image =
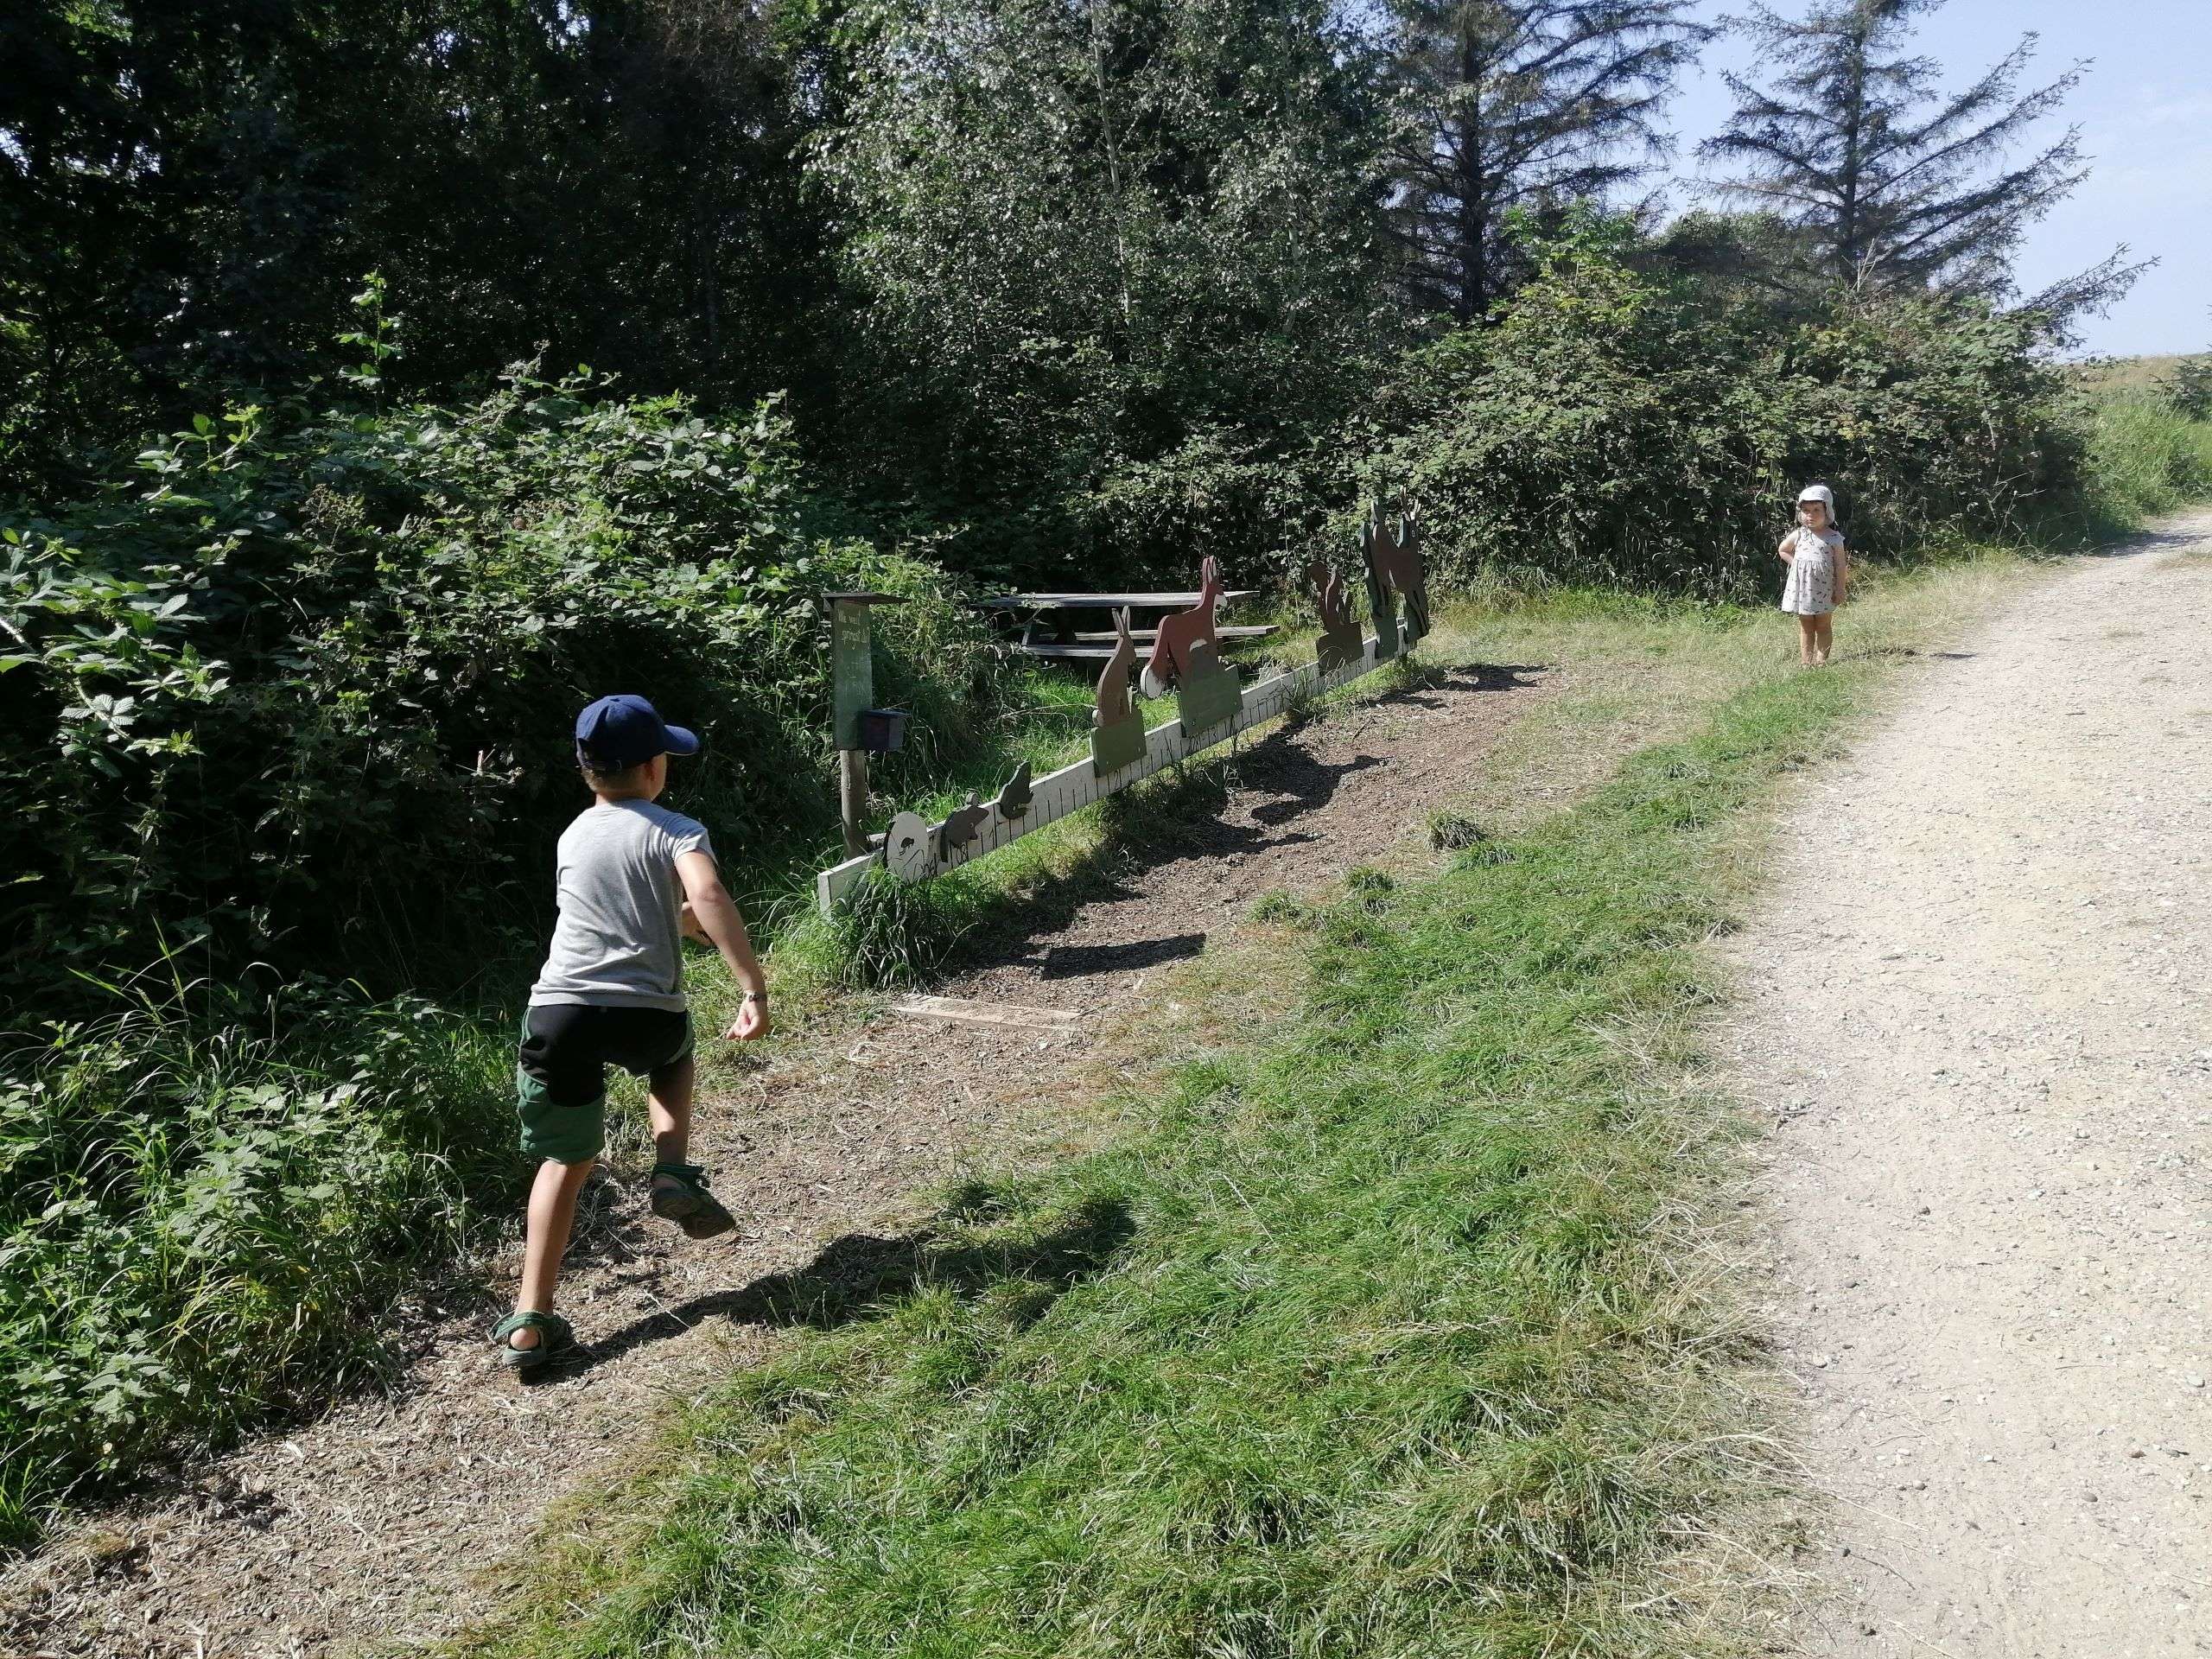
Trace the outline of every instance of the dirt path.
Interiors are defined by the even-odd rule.
[[[440,1637],[484,1612],[502,1586],[502,1563],[528,1544],[550,1504],[634,1458],[656,1412],[766,1354],[782,1327],[817,1317],[832,1291],[894,1284],[928,1225],[920,1201],[974,1158],[992,1168],[1052,1152],[1071,1073],[1086,1065],[1100,1094],[1117,1086],[1130,1050],[1121,1039],[1163,996],[1160,969],[1215,945],[1262,892],[1311,889],[1403,843],[1432,809],[1459,792],[1514,712],[1548,690],[1542,670],[1463,666],[1424,689],[1388,693],[1247,748],[1217,810],[1179,817],[1102,869],[1043,891],[1022,913],[1028,930],[978,943],[968,974],[939,989],[951,995],[1080,1010],[1079,1036],[838,1017],[773,1046],[765,1067],[731,1068],[702,1111],[696,1147],[749,1220],[735,1244],[688,1245],[641,1212],[635,1179],[595,1183],[563,1300],[591,1353],[588,1365],[525,1390],[488,1366],[486,1299],[458,1287],[416,1312],[412,1348],[396,1386],[188,1471],[166,1491],[71,1527],[37,1556],[0,1573],[0,1654],[162,1659],[297,1659]]]
[[[1830,1589],[1793,1632],[1803,1654],[1999,1659],[2142,1659],[2212,1650],[2212,659],[2193,621],[2212,611],[2212,518],[2197,517],[2142,546],[2032,585],[2013,608],[1923,669],[1844,765],[1822,772],[1783,824],[1767,913],[1736,949],[1753,1003],[1742,1058],[1779,1124],[1769,1150],[1777,1239],[1777,1316],[1807,1410],[1810,1477],[1834,1502],[1815,1522],[1815,1571]]]

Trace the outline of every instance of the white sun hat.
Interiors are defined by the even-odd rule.
[[[1797,499],[1799,505],[1809,501],[1817,501],[1826,507],[1831,518],[1834,516],[1834,503],[1831,490],[1825,485],[1815,484],[1808,486],[1802,491]]]

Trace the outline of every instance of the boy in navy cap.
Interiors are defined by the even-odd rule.
[[[531,990],[518,1061],[518,1107],[524,1152],[541,1160],[529,1201],[524,1268],[515,1311],[493,1332],[504,1363],[528,1371],[575,1341],[569,1324],[552,1311],[554,1291],[582,1186],[603,1148],[606,1065],[647,1076],[656,1155],[650,1206],[696,1239],[731,1231],[735,1221],[707,1189],[704,1169],[685,1161],[694,1082],[693,1033],[681,979],[683,934],[714,944],[744,994],[726,1039],[754,1040],[768,1033],[766,983],[741,915],[720,880],[708,832],[699,823],[654,804],[666,785],[670,757],[696,754],[700,742],[691,731],[667,725],[644,697],[616,695],[592,703],[576,720],[577,760],[595,800],[561,836],[556,859],[559,916],[548,957]]]

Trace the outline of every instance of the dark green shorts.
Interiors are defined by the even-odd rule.
[[[518,1056],[517,1079],[522,1151],[530,1156],[573,1165],[595,1157],[605,1148],[605,1067],[611,1063],[634,1075],[645,1075],[677,1064],[692,1053],[693,1034],[689,1013],[631,1007],[537,1005],[526,1011]]]

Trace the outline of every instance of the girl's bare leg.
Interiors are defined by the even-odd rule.
[[[1797,618],[1801,637],[1801,661],[1803,665],[1812,666],[1816,663],[1817,618],[1800,614]]]
[[[1815,619],[1815,659],[1816,665],[1825,665],[1828,660],[1833,643],[1833,614],[1829,613],[1821,615]]]
[[[516,1303],[516,1312],[552,1313],[560,1265],[570,1236],[579,1192],[596,1162],[593,1158],[572,1164],[543,1160],[533,1183],[528,1204],[523,1270]],[[526,1327],[512,1333],[507,1341],[516,1350],[526,1351],[540,1344],[541,1332]]]

